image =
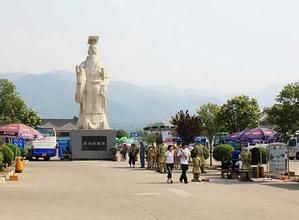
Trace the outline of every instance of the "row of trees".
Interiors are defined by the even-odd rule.
[[[41,124],[41,120],[37,112],[27,106],[24,101],[20,96],[16,89],[15,85],[9,81],[5,79],[1,79],[2,85],[2,87],[0,105],[0,125],[3,125],[13,123],[22,123],[32,127],[35,127]]]
[[[176,113],[176,115],[171,117],[171,123],[175,126],[176,132],[185,142],[189,143],[193,142],[194,137],[202,134],[208,137],[211,144],[214,135],[219,132],[227,132],[231,133],[241,131],[245,129],[259,126],[259,118],[261,114],[257,100],[244,95],[240,96],[237,96],[229,100],[221,106],[216,104],[211,103],[205,104],[200,107],[195,115],[190,115],[188,111],[180,111]],[[287,137],[299,129],[299,82],[297,82],[286,85],[278,95],[276,99],[276,104],[264,110],[268,116],[266,120],[268,124],[272,124],[278,132],[280,132],[283,136]]]

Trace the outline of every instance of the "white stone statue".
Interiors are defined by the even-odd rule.
[[[75,101],[80,104],[80,112],[78,121],[77,126],[78,129],[109,129],[106,112],[107,106],[107,90],[108,78],[103,68],[100,64],[96,46],[98,42],[99,36],[89,36],[88,42],[89,46],[88,53],[86,60],[76,67],[77,84],[76,87]]]

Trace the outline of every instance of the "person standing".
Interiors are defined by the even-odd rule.
[[[137,153],[137,149],[138,151],[136,144],[133,143],[133,145],[132,143],[129,151],[129,161],[130,169],[133,164],[133,168],[135,168],[135,164]]]
[[[190,151],[185,143],[183,143],[181,148],[178,151],[177,157],[178,156],[180,160],[181,168],[182,172],[179,180],[180,180],[181,184],[184,180],[185,185],[186,183],[187,185],[188,181],[186,173],[188,169],[189,164],[188,159],[189,158],[191,154]]]
[[[140,142],[140,160],[141,168],[145,168],[145,150],[146,152],[145,146],[143,142]]]
[[[166,166],[168,174],[167,175],[167,183],[173,183],[172,176],[172,172],[174,165],[174,153],[173,146],[171,145],[169,145],[166,152],[165,151],[166,162]]]

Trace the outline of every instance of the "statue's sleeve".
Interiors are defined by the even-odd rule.
[[[77,81],[75,97],[75,101],[78,103],[82,103],[83,99],[83,92],[85,84],[85,77],[84,70],[81,65],[76,67],[76,75]]]

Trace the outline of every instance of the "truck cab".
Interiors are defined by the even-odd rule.
[[[295,158],[298,160],[299,160],[299,136],[295,137],[293,137],[289,139],[288,143],[289,149],[289,159],[292,160]]]

